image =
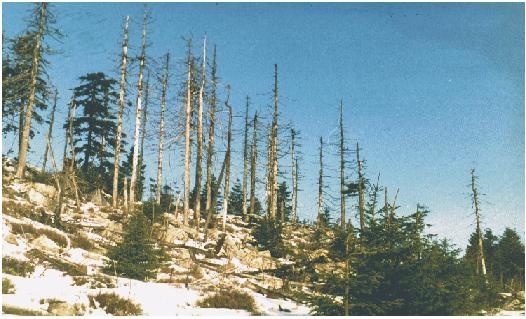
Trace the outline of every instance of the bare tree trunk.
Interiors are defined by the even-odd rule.
[[[207,218],[207,222],[209,219],[209,215],[211,214],[212,206],[212,193],[213,161],[215,152],[214,151],[215,125],[216,102],[217,79],[216,49],[214,45],[213,59],[212,72],[211,77],[212,85],[212,89],[210,103],[210,117],[209,128],[208,147],[207,152],[206,175],[206,198],[205,211]]]
[[[147,121],[149,98],[149,94],[150,86],[149,81],[150,77],[150,73],[148,70],[146,83],[145,88],[145,95],[143,113],[142,115],[143,119],[141,120],[140,139],[141,137],[140,146],[139,159],[138,163],[137,184],[141,184],[139,189],[137,189],[138,199],[141,200],[143,199],[144,185],[140,183],[143,178],[143,170],[142,168],[144,164],[144,142],[146,135],[147,129],[146,124],[147,126]]]
[[[485,278],[486,274],[486,267],[483,249],[483,243],[482,234],[480,226],[480,211],[478,197],[478,191],[476,185],[476,178],[475,171],[473,168],[471,171],[471,178],[472,198],[473,206],[475,211],[476,225],[476,230],[478,242],[478,261],[481,266],[482,274]],[[477,273],[479,271],[477,267]]]
[[[44,2],[40,4],[39,17],[39,28],[35,35],[35,46],[32,54],[33,56],[31,70],[28,103],[25,112],[25,116],[20,147],[18,157],[18,164],[16,173],[16,177],[23,178],[26,166],[27,154],[29,146],[29,140],[31,127],[31,123],[35,101],[36,89],[39,67],[41,56],[41,50],[42,40],[44,33],[45,23],[47,12],[47,3]]]
[[[341,99],[340,108],[340,204],[341,218],[340,222],[342,229],[346,229],[346,217],[345,186],[345,158],[344,160],[345,148],[344,132],[343,123],[343,102]]]
[[[52,133],[53,129],[55,112],[57,104],[58,95],[58,91],[59,90],[55,89],[54,100],[52,111],[51,113],[49,127],[46,139],[50,141],[52,140]],[[45,172],[48,155],[49,147],[50,149],[51,142],[47,143],[46,144],[44,155],[42,171]]]
[[[275,63],[274,84],[274,110],[271,131],[269,161],[270,174],[269,175],[269,189],[268,208],[268,212],[269,218],[274,219],[276,218],[277,206],[277,194],[278,182],[277,178],[278,172],[278,160],[277,156],[278,150],[278,67]]]
[[[323,139],[324,138],[320,137],[319,159],[320,167],[319,171],[318,188],[318,225],[320,226],[322,218],[324,212],[323,211]]]
[[[204,94],[206,79],[206,35],[203,44],[203,59],[201,81],[201,86],[199,92],[198,120],[197,127],[197,141],[196,162],[195,183],[196,195],[195,193],[194,212],[194,217],[196,229],[199,230],[200,225],[200,221],[201,199],[201,190],[202,168],[203,135],[203,120],[204,98]]]
[[[253,123],[253,139],[251,149],[252,147],[251,158],[251,179],[250,184],[251,182],[250,197],[250,215],[255,215],[255,195],[256,187],[257,153],[257,128],[258,116],[256,111],[254,116]]]
[[[76,105],[73,99],[72,104],[71,117],[69,121],[69,144],[70,148],[71,160],[68,174],[73,186],[74,190],[75,197],[77,209],[77,211],[80,211],[80,198],[77,184],[76,179],[76,158],[74,145],[73,126],[76,110]]]
[[[226,224],[226,219],[228,208],[230,176],[231,149],[232,131],[232,107],[228,103],[228,97],[225,104],[229,111],[228,131],[227,144],[227,154],[225,168],[226,171],[225,176],[224,194],[223,211],[223,232],[225,232]]]
[[[116,141],[115,148],[114,173],[113,179],[112,200],[112,205],[115,209],[117,207],[118,199],[118,183],[119,179],[120,159],[123,115],[124,111],[125,99],[126,73],[128,42],[128,34],[129,16],[126,16],[124,31],[124,35],[122,49],[122,58],[120,70],[121,71],[120,78],[119,106],[117,121]]]
[[[164,77],[162,81],[161,109],[160,118],[159,139],[158,154],[158,158],[156,186],[156,201],[157,205],[160,205],[161,201],[162,174],[163,156],[164,129],[164,116],[166,100],[166,95],[168,83],[169,71],[169,52],[166,55],[165,73]]]
[[[247,202],[247,196],[248,172],[247,174],[248,168],[248,131],[249,127],[248,116],[248,112],[250,100],[248,96],[246,98],[245,122],[244,132],[243,151],[243,170],[242,193],[243,211],[242,209],[243,218],[246,222],[248,220],[247,209],[248,211]]]
[[[190,146],[191,143],[190,138],[191,123],[192,103],[192,87],[191,83],[192,79],[192,51],[191,53],[192,43],[190,38],[187,45],[188,49],[187,56],[187,84],[185,118],[185,147],[184,170],[184,183],[183,206],[183,220],[184,225],[188,225],[189,200],[190,190],[190,157],[191,153]]]
[[[364,182],[362,170],[362,162],[360,161],[359,150],[359,145],[357,142],[356,147],[356,151],[358,170],[358,194],[359,208],[360,226],[360,230],[363,232],[365,229],[365,208],[364,191],[363,186],[364,188]]]
[[[128,212],[128,179],[125,175],[124,180],[124,185],[123,183],[124,191],[123,189],[124,195],[123,193],[124,199],[124,206],[125,212]]]
[[[136,111],[135,120],[134,140],[133,148],[132,169],[130,181],[130,192],[129,197],[130,207],[133,211],[136,198],[136,191],[139,166],[139,133],[141,125],[142,105],[143,81],[144,66],[145,62],[146,40],[147,13],[145,10],[144,16],[142,36],[142,45],[139,68],[138,90]]]
[[[293,187],[295,196],[294,199],[293,203],[294,203],[295,212],[294,214],[295,218],[294,222],[298,223],[297,222],[299,221],[299,217],[297,212],[298,206],[298,194],[299,186],[298,188],[299,182],[299,170],[298,159],[296,156],[295,161],[295,180],[294,185]]]
[[[73,121],[74,115],[73,116],[74,104],[74,97],[72,96],[69,104],[68,111],[68,120],[67,118],[68,127],[66,130],[64,147],[63,152],[62,167],[62,171],[65,172],[69,169],[68,167],[67,152],[69,144],[70,134],[72,130],[73,125]]]
[[[292,218],[291,218],[294,223],[297,222],[297,205],[296,207],[297,202],[296,200],[297,196],[296,189],[297,191],[296,182],[297,182],[296,175],[297,174],[296,170],[295,147],[295,140],[296,132],[293,127],[291,129],[291,177],[292,193],[292,197],[291,201],[292,205]]]

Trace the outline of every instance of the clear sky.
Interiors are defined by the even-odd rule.
[[[473,217],[469,195],[470,169],[475,168],[479,177],[479,188],[484,195],[481,202],[484,226],[500,234],[505,227],[515,228],[524,236],[524,3],[434,3],[376,4],[343,3],[333,4],[149,3],[153,20],[149,27],[149,55],[155,59],[170,51],[175,75],[171,79],[169,107],[174,110],[181,108],[175,94],[185,74],[181,62],[184,56],[184,37],[194,36],[195,53],[201,52],[201,41],[206,32],[209,43],[217,45],[222,99],[226,83],[232,86],[231,103],[240,116],[244,108],[244,96],[249,95],[253,102],[251,110],[259,109],[268,113],[267,106],[272,103],[273,63],[279,64],[281,123],[292,122],[302,133],[303,152],[300,203],[300,218],[313,219],[316,213],[317,150],[319,135],[331,142],[337,141],[338,103],[343,98],[345,125],[349,143],[360,142],[362,156],[366,161],[366,175],[373,180],[381,173],[380,184],[388,186],[390,201],[399,187],[400,213],[413,213],[417,203],[426,204],[431,211],[428,222],[433,224],[431,231],[464,247],[473,228]],[[144,5],[140,3],[59,3],[53,5],[59,27],[66,36],[61,43],[49,42],[62,53],[50,57],[49,73],[60,94],[59,107],[62,124],[71,89],[78,84],[78,77],[88,72],[102,71],[117,78],[124,15],[130,14],[132,21],[130,32],[131,54],[137,55],[140,44],[140,27]],[[2,26],[8,39],[24,30],[30,4],[3,3]],[[331,146],[327,149],[328,192],[336,196],[338,181],[336,148]],[[181,186],[182,179],[180,144],[170,155],[167,178]],[[42,163],[42,135],[32,143],[34,153],[29,158],[34,163]],[[242,155],[239,151],[234,158],[234,174],[240,177]],[[12,146],[16,149],[13,137],[3,138],[4,153]],[[63,139],[60,132],[55,134],[55,153],[61,150]],[[238,151],[242,138],[238,133],[235,137]],[[149,162],[156,162],[152,145]],[[242,127],[242,118],[236,118],[236,127]],[[129,100],[135,101],[134,91],[130,91]],[[147,171],[153,176],[154,164]],[[126,129],[131,133],[131,119]]]

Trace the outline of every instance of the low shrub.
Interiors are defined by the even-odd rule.
[[[31,249],[27,254],[27,256],[40,262],[45,262],[51,265],[53,268],[63,272],[71,276],[85,276],[86,272],[85,266],[69,263],[53,257],[49,256],[42,252],[36,249]]]
[[[227,290],[225,289],[206,297],[203,299],[198,301],[196,305],[201,308],[220,308],[235,309],[246,310],[254,314],[258,314],[257,306],[253,296],[245,292],[236,290]]]
[[[12,283],[8,278],[3,278],[2,281],[2,294],[14,294],[15,292],[15,287]]]
[[[31,234],[37,237],[41,235],[44,235],[62,247],[67,247],[67,239],[64,234],[54,230],[47,228],[38,228],[31,224],[17,223],[11,223],[13,234],[20,234],[24,235]]]
[[[109,288],[116,288],[116,284],[113,278],[108,276],[100,275],[97,275],[93,276],[77,276],[73,277],[73,281],[75,286],[81,286],[87,284],[90,289]]]
[[[79,233],[71,237],[71,246],[76,247],[84,249],[88,251],[96,249],[96,245],[85,235]]]
[[[17,276],[27,277],[29,275],[34,272],[34,265],[27,261],[21,260],[7,256],[2,258],[2,272],[5,273]]]
[[[128,299],[123,298],[115,293],[101,293],[89,297],[98,303],[100,308],[101,308],[107,313],[118,316],[135,316],[142,315],[142,308]]]
[[[26,309],[12,306],[4,305],[2,305],[2,312],[3,314],[7,314],[23,316],[40,316],[48,314],[38,310],[36,310]]]

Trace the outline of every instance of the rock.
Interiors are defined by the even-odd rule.
[[[525,293],[524,291],[520,291],[516,293],[516,298],[520,300],[524,301],[525,297]]]
[[[50,314],[57,316],[73,316],[84,315],[86,311],[85,305],[78,303],[71,305],[66,302],[62,301],[54,301],[50,302],[47,310]]]
[[[18,242],[16,236],[13,234],[10,233],[4,236],[5,243],[6,242],[10,244],[17,245],[18,245]]]
[[[179,228],[174,227],[173,225],[169,224],[164,235],[164,241],[167,243],[172,243],[177,240],[181,241],[186,242],[189,238],[188,234],[183,230]]]
[[[53,186],[48,185],[40,183],[34,183],[33,185],[32,183],[32,188],[38,192],[51,199],[55,197],[57,192],[56,188]]]
[[[45,205],[47,201],[44,195],[41,193],[33,189],[30,189],[27,193],[29,201],[34,205],[43,206]]]
[[[59,253],[60,249],[60,248],[55,242],[44,235],[42,235],[32,241],[31,244],[33,247],[38,249],[42,251],[54,253]]]

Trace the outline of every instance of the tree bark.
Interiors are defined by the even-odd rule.
[[[216,52],[216,48],[214,45],[213,59],[212,72],[211,77],[212,85],[212,89],[210,103],[210,112],[208,146],[207,150],[206,177],[206,197],[205,212],[207,217],[207,221],[209,220],[208,216],[211,214],[212,208],[212,188],[213,166],[214,155],[215,123],[216,104],[217,102],[216,98],[217,86],[217,75]]]
[[[128,34],[129,16],[126,16],[124,29],[124,33],[122,49],[122,57],[120,71],[119,110],[118,112],[115,150],[114,171],[113,179],[112,200],[112,205],[115,209],[117,207],[118,199],[118,183],[119,179],[120,159],[122,132],[123,112],[124,114],[125,99],[126,73],[128,42]]]
[[[229,111],[228,131],[227,144],[227,154],[225,166],[226,166],[225,171],[226,171],[225,176],[224,194],[223,209],[223,232],[225,232],[226,224],[226,219],[228,208],[230,176],[231,149],[232,131],[232,107],[228,103],[228,98],[225,104]]]
[[[136,107],[134,137],[132,165],[132,171],[130,181],[130,190],[129,197],[130,207],[133,211],[137,193],[136,195],[137,180],[139,167],[139,133],[141,125],[142,105],[143,81],[144,66],[145,62],[146,40],[147,13],[145,10],[144,16],[142,36],[142,44],[139,68],[138,91]]]
[[[471,171],[471,178],[472,198],[473,206],[475,211],[476,225],[476,230],[478,246],[478,263],[480,263],[482,274],[485,278],[486,274],[486,267],[484,254],[483,249],[483,241],[482,234],[480,226],[480,211],[478,197],[478,191],[476,185],[476,178],[475,171],[473,168]],[[479,271],[477,266],[477,273]]]
[[[248,112],[250,100],[248,96],[246,98],[245,121],[244,133],[243,150],[243,170],[242,193],[242,199],[243,205],[242,212],[244,221],[248,221],[248,217],[247,212],[248,209],[247,204],[247,195],[248,189],[247,191],[248,175],[247,171],[248,169],[248,131],[249,127],[248,116]]]
[[[183,213],[183,222],[186,227],[188,224],[189,202],[190,188],[190,143],[191,145],[190,136],[191,124],[192,102],[192,88],[191,84],[192,78],[192,55],[191,51],[192,43],[190,38],[187,45],[188,46],[187,61],[187,84],[185,118],[185,147],[184,170],[184,178]]]
[[[319,159],[320,167],[319,171],[318,186],[318,224],[320,225],[322,219],[323,213],[323,139],[324,138],[320,137]]]
[[[55,88],[54,101],[51,114],[50,119],[49,127],[46,139],[50,141],[50,142],[46,144],[44,155],[42,171],[45,172],[47,163],[48,153],[51,144],[52,138],[52,134],[54,122],[55,113],[57,104],[58,94],[58,90],[56,89]]]
[[[278,67],[275,63],[274,84],[274,110],[271,131],[269,165],[270,170],[269,179],[268,216],[272,219],[276,219],[277,205],[277,194],[278,182],[277,178],[278,172],[278,160],[277,156],[278,150]]]
[[[196,160],[195,185],[196,195],[195,193],[194,212],[194,219],[196,228],[198,231],[200,226],[201,196],[202,163],[203,139],[203,120],[204,98],[204,94],[206,79],[206,35],[203,44],[203,56],[201,80],[201,84],[199,92],[199,98],[197,132],[197,143]]]
[[[156,201],[157,205],[160,205],[161,201],[162,174],[163,158],[163,151],[164,133],[164,116],[166,100],[166,95],[168,82],[169,72],[169,53],[166,54],[165,70],[165,74],[162,83],[161,105],[160,120],[159,137],[158,156],[158,160],[156,180]]]
[[[33,111],[35,100],[37,80],[41,55],[42,40],[45,29],[45,23],[47,12],[47,3],[44,2],[40,4],[39,17],[39,25],[38,30],[35,35],[35,46],[33,52],[33,58],[31,70],[28,103],[25,112],[25,116],[20,147],[18,157],[18,164],[16,173],[16,177],[23,178],[26,166],[28,147],[29,149],[29,141]]]
[[[253,123],[253,139],[251,149],[252,147],[251,154],[251,169],[250,167],[251,175],[250,180],[251,185],[250,194],[250,215],[255,215],[255,193],[256,189],[257,157],[257,130],[258,116],[256,111],[254,116]]]
[[[345,191],[345,161],[344,157],[345,151],[345,144],[343,122],[343,102],[341,99],[340,106],[340,148],[340,204],[341,218],[340,222],[342,229],[346,229],[346,212]]]
[[[142,168],[144,164],[144,143],[146,135],[147,128],[146,127],[147,123],[147,119],[149,99],[149,92],[150,88],[149,81],[150,77],[150,73],[148,70],[146,83],[145,88],[145,93],[143,113],[142,115],[140,135],[141,136],[139,157],[138,166],[138,171],[137,184],[140,184],[143,178],[143,170]],[[142,183],[137,191],[139,200],[142,200],[143,198],[144,185]]]
[[[292,193],[292,197],[291,201],[292,205],[292,216],[291,218],[293,223],[297,222],[297,191],[296,183],[297,181],[296,176],[297,172],[296,170],[295,147],[295,140],[296,132],[293,127],[291,129],[291,177]]]

